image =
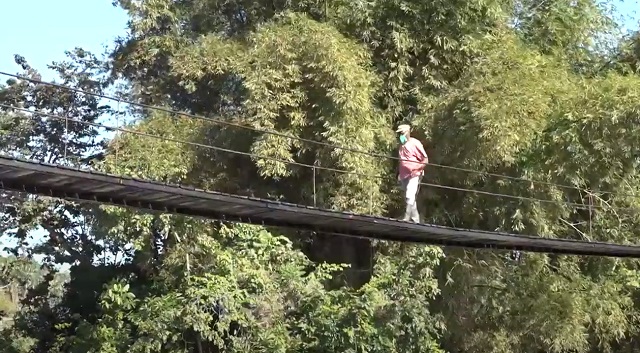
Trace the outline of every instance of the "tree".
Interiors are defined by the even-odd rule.
[[[66,83],[101,92],[121,77],[129,84],[119,93],[138,102],[155,104],[204,116],[201,120],[147,109],[131,109],[128,129],[174,139],[169,141],[120,133],[105,144],[84,144],[65,158],[61,128],[45,121],[36,144],[27,131],[41,121],[7,112],[3,131],[5,149],[36,158],[53,153],[56,158],[110,172],[222,191],[373,214],[392,215],[397,211],[394,162],[284,137],[290,136],[390,155],[395,148],[392,133],[397,122],[409,119],[424,138],[433,162],[478,170],[476,174],[430,167],[427,182],[524,197],[516,200],[430,188],[421,202],[431,223],[568,238],[633,243],[637,238],[637,146],[638,78],[619,69],[627,56],[610,51],[601,38],[614,34],[608,14],[593,1],[514,2],[510,1],[319,1],[160,1],[118,3],[131,14],[130,34],[104,62],[77,52],[61,74]],[[109,207],[90,207],[13,194],[5,223],[20,239],[37,225],[49,230],[50,245],[30,250],[50,255],[49,261],[72,263],[69,281],[58,302],[47,300],[52,296],[46,284],[32,290],[11,332],[32,339],[35,352],[231,352],[240,350],[386,352],[582,352],[633,351],[637,324],[637,261],[529,254],[518,260],[502,252],[466,251],[353,240],[322,234],[299,234],[279,229],[239,225]],[[47,102],[34,107],[72,113],[90,122],[113,110],[97,103],[12,82],[0,95],[5,103]],[[252,158],[201,148],[202,143],[253,154]],[[506,174],[540,182],[498,179],[486,173]],[[325,167],[355,171],[373,177],[325,171]],[[249,130],[216,124],[213,119],[248,126]],[[96,133],[78,128],[74,133],[88,138]],[[280,135],[262,133],[251,128],[272,130]],[[85,158],[95,148],[99,158]]]

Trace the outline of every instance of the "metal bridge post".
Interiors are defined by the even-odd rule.
[[[591,191],[589,194],[589,236],[591,239],[592,235],[592,211],[593,199]]]
[[[316,190],[316,169],[315,164],[312,169],[313,171],[313,206],[316,207],[317,207]]]
[[[65,164],[67,161],[68,139],[69,141],[68,126],[68,116],[69,115],[65,114],[65,122],[64,143],[64,147],[63,158]]]
[[[116,130],[114,134],[114,140],[116,139],[115,138],[118,133],[120,126],[119,120],[120,110],[120,99],[117,100],[116,122]],[[115,151],[115,170],[119,169],[118,168],[118,164],[119,144],[121,142],[116,140]]]
[[[369,215],[372,215],[373,213],[373,186],[372,184],[370,189],[369,196]]]

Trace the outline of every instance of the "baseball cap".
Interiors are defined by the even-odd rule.
[[[410,125],[406,124],[402,124],[400,125],[399,125],[396,131],[398,133],[405,133],[410,131],[411,129]]]

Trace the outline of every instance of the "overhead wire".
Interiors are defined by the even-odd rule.
[[[327,171],[354,175],[362,177],[381,179],[385,179],[385,177],[380,175],[374,175],[341,169],[313,165],[294,161],[290,161],[274,157],[260,155],[253,153],[239,151],[217,146],[210,145],[168,137],[165,137],[119,127],[108,126],[103,124],[79,120],[45,112],[38,111],[6,104],[0,102],[0,108],[3,108],[46,117],[56,120],[64,121],[116,131],[166,141],[208,149],[255,158],[265,159],[287,164]],[[441,189],[473,193],[488,196],[551,204],[557,205],[562,204],[572,207],[582,209],[610,209],[619,211],[626,210],[636,210],[633,208],[627,208],[611,206],[593,205],[589,205],[565,201],[560,201],[515,195],[505,194],[473,189],[443,185],[425,182],[421,182],[420,185]]]
[[[52,82],[45,81],[21,75],[0,71],[0,75],[2,75],[35,83],[75,92],[105,99],[119,102],[142,108],[164,112],[203,121],[220,124],[272,135],[331,148],[364,155],[371,157],[403,161],[398,157],[375,153],[315,140],[289,135],[275,131],[267,130],[224,120],[183,112],[173,109],[131,101],[109,95],[87,91],[73,87]],[[446,169],[516,181],[542,185],[593,193],[632,197],[636,198],[640,195],[591,189],[539,180],[511,176],[466,168],[445,165],[434,163],[429,163],[430,167]]]

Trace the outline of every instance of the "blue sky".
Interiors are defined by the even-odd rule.
[[[615,7],[615,11],[621,18],[622,25],[628,30],[636,30],[638,27],[638,22],[640,18],[640,2],[637,0],[620,0],[616,1],[612,1],[612,3]]]
[[[125,34],[128,17],[125,11],[112,5],[110,0],[0,0],[0,11],[3,15],[0,25],[0,71],[17,72],[21,69],[14,63],[13,54],[23,55],[33,67],[41,71],[44,80],[49,80],[55,77],[45,68],[50,62],[63,60],[65,56],[64,52],[75,47],[81,47],[96,54],[103,53],[105,45],[111,45],[114,38]],[[4,82],[6,78],[0,78]]]
[[[14,62],[13,54],[19,54],[25,57],[30,65],[40,72],[44,80],[55,80],[53,72],[46,67],[53,61],[65,60],[65,52],[79,46],[97,55],[103,54],[106,47],[112,47],[115,38],[125,35],[128,17],[125,11],[112,5],[111,0],[0,0],[0,13],[4,15],[0,22],[0,70],[12,73],[20,72],[21,68]],[[42,240],[42,232],[35,231],[31,235],[32,241],[37,242]],[[9,240],[0,234],[0,244]],[[7,77],[0,77],[0,82],[6,81]]]

